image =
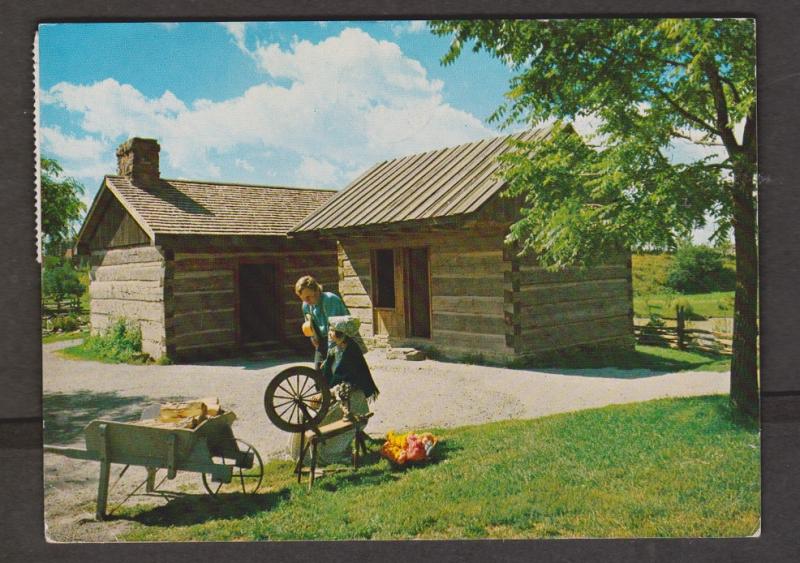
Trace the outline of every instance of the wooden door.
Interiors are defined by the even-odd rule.
[[[239,275],[239,289],[240,332],[242,344],[252,344],[277,340],[276,328],[278,317],[278,311],[276,305],[276,273],[274,264],[240,264]]]
[[[430,338],[431,332],[429,267],[428,248],[408,248],[406,253],[407,259],[406,278],[407,286],[408,336]]]

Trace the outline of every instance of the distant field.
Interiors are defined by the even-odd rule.
[[[670,254],[661,254],[633,254],[632,259],[632,277],[634,300],[634,312],[637,317],[648,317],[652,314],[657,314],[665,318],[675,318],[674,305],[670,304],[677,298],[687,299],[695,315],[706,317],[732,317],[734,291],[716,292],[704,294],[684,295],[671,294],[665,286],[666,277],[674,257]],[[734,265],[733,258],[724,260],[726,267],[733,269]]]
[[[662,253],[660,254],[633,254],[632,259],[632,267],[633,287],[634,295],[644,295],[665,293],[665,285],[667,274],[673,260],[673,254]],[[735,270],[735,260],[731,257],[726,257],[723,262],[726,268],[731,270]]]
[[[693,314],[705,317],[732,317],[734,292],[730,292],[717,292],[704,294],[686,295],[662,294],[640,295],[634,295],[634,313],[636,317],[648,317],[652,314],[657,314],[664,318],[676,318],[674,306],[669,304],[677,298],[686,299],[692,307]]]

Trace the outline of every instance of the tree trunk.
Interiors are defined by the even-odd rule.
[[[757,351],[758,271],[755,204],[753,194],[753,175],[748,166],[734,168],[733,205],[733,223],[736,258],[736,281],[733,332],[733,354],[731,366],[731,380],[730,399],[735,408],[749,416],[757,416],[759,411]]]

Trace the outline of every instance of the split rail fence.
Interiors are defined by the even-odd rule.
[[[687,349],[726,354],[732,354],[732,333],[698,328],[687,328],[684,319],[679,319],[676,326],[652,326],[648,324],[641,324],[647,321],[643,319],[636,319],[641,323],[635,323],[634,330],[637,344],[664,346],[677,349]]]

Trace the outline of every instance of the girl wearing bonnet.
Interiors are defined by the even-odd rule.
[[[330,345],[327,356],[320,368],[334,394],[339,400],[333,404],[320,426],[340,420],[346,416],[357,416],[369,413],[369,404],[378,397],[379,392],[364,357],[366,347],[358,332],[360,324],[359,318],[347,315],[328,317],[329,330],[328,337]],[[356,433],[353,431],[327,440],[318,449],[318,464],[326,464],[346,461],[350,455],[350,445]],[[299,455],[299,433],[292,438],[292,458],[297,459]],[[343,403],[349,401],[349,410]]]

